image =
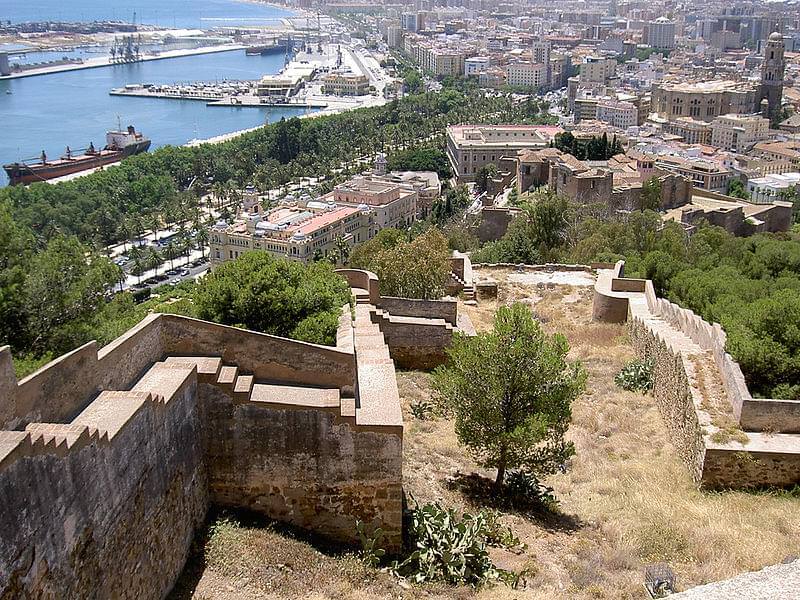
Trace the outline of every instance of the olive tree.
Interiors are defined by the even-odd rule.
[[[433,386],[437,400],[455,415],[455,430],[460,443],[468,448],[482,466],[497,469],[496,486],[501,488],[507,469],[519,469],[535,475],[552,473],[574,453],[574,446],[564,438],[571,419],[571,403],[585,389],[586,373],[580,363],[567,361],[569,347],[566,339],[562,334],[547,335],[524,304],[515,304],[510,307],[502,307],[496,312],[493,330],[470,337],[463,335],[457,336],[448,352],[449,362],[433,372]]]

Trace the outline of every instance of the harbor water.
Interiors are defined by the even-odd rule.
[[[27,0],[23,1],[3,0],[0,4],[0,20],[14,23],[51,21],[78,22],[113,20],[132,22],[135,12],[136,22],[172,28],[186,28],[209,29],[216,27],[240,25],[263,25],[273,23],[278,19],[293,15],[289,11],[257,2],[233,0],[127,0],[72,0],[65,2],[58,0]]]
[[[277,107],[240,108],[234,107],[208,107],[201,101],[155,99],[109,96],[109,90],[133,83],[162,84],[201,81],[257,79],[263,75],[276,73],[284,64],[284,55],[246,56],[243,50],[232,51],[64,72],[55,74],[0,81],[0,164],[38,157],[43,149],[51,157],[60,156],[68,145],[74,150],[87,147],[90,141],[102,147],[106,130],[131,124],[152,140],[152,149],[168,144],[181,145],[193,139],[204,139],[313,111],[309,109]],[[117,11],[128,2],[115,3],[84,0],[67,4],[51,1],[37,0],[32,3],[13,3],[12,14],[8,16],[4,8],[12,3],[3,3],[4,10],[0,17],[14,21],[43,19],[86,20],[114,17],[101,14],[101,7],[114,5]],[[268,6],[221,0],[180,1],[168,3],[136,0],[136,6],[192,4],[196,15],[209,14],[202,7],[229,6],[234,16],[240,11],[255,11],[267,16],[285,16],[289,13]],[[59,16],[56,12],[25,12],[43,4],[63,13],[68,5],[76,11]],[[82,19],[84,8],[88,5],[96,6],[97,11]],[[8,184],[5,172],[0,172],[0,186]]]

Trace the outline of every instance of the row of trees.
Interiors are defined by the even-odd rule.
[[[561,151],[572,155],[581,160],[589,160],[598,161],[607,160],[615,155],[625,153],[622,145],[615,135],[610,141],[606,132],[599,136],[594,136],[585,140],[577,138],[570,132],[564,132],[556,135],[553,141],[553,145]]]

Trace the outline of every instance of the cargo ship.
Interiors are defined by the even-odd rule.
[[[145,152],[149,149],[152,141],[135,130],[134,126],[129,126],[126,131],[118,130],[106,132],[106,146],[100,150],[96,150],[92,142],[83,153],[75,154],[67,147],[64,155],[55,160],[49,160],[44,150],[38,159],[7,164],[3,166],[10,180],[10,185],[27,184],[56,178],[117,162],[129,156]]]
[[[272,43],[247,47],[245,50],[246,55],[250,56],[259,55],[265,55],[291,52],[294,47],[292,38],[285,38],[280,40],[274,40]]]

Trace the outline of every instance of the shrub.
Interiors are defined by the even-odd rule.
[[[645,360],[634,360],[627,363],[615,377],[614,381],[616,385],[627,391],[635,391],[645,393],[651,390],[653,386],[653,363],[651,359]]]
[[[522,471],[513,471],[508,474],[505,484],[505,496],[510,506],[517,508],[522,508],[534,506],[538,506],[547,510],[555,510],[559,503],[552,488],[543,484],[532,474]]]
[[[493,565],[487,549],[489,545],[497,545],[509,541],[518,544],[519,540],[509,531],[504,531],[497,521],[497,515],[489,516],[484,510],[474,514],[464,513],[460,518],[454,509],[442,507],[439,503],[429,503],[422,506],[416,505],[411,512],[411,523],[407,531],[415,549],[404,561],[393,563],[392,568],[396,575],[405,577],[416,583],[440,581],[456,585],[464,584],[479,586],[491,581],[504,580],[506,573]]]
[[[423,400],[415,401],[410,404],[410,409],[414,417],[420,420],[427,420],[433,417],[434,411],[434,406],[431,402]]]

